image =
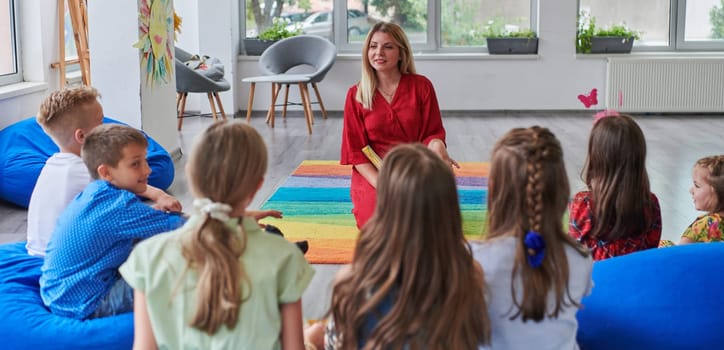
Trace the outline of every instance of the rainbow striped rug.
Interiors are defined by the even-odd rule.
[[[351,213],[352,207],[350,196],[351,166],[339,165],[339,161],[307,160],[302,163],[263,205],[261,209],[275,209],[283,212],[283,219],[264,218],[263,222],[278,226],[288,240],[308,240],[310,248],[306,255],[310,263],[321,264],[343,264],[351,262],[354,247],[358,234],[354,218]],[[455,169],[463,219],[464,232],[469,239],[479,238],[483,230],[484,216],[486,209],[488,163],[461,163],[461,169]]]

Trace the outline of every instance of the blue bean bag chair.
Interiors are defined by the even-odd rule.
[[[724,243],[699,243],[688,245],[646,250],[640,252],[596,262],[593,267],[593,278],[594,284],[591,295],[582,300],[583,307],[578,313],[579,328],[577,338],[581,349],[714,349],[724,347],[724,334],[721,330],[724,320],[724,280],[719,269],[724,259]]]
[[[0,245],[0,348],[9,349],[131,349],[133,340],[133,313],[127,313],[110,317],[81,321],[54,315],[44,306],[39,293],[39,281],[43,259],[28,255],[25,249],[25,242]]]
[[[51,155],[59,151],[59,149],[36,121],[35,117],[31,117],[8,126],[0,131],[0,198],[27,209],[31,195],[40,172],[46,161]],[[170,186],[174,178],[174,164],[168,152],[154,140],[146,135],[148,141],[147,160],[152,171],[148,179],[148,184],[164,190]],[[104,118],[104,123],[124,123],[108,118]]]

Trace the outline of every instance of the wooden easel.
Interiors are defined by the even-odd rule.
[[[64,35],[65,29],[65,0],[58,0],[58,13],[59,53],[59,62],[51,64],[51,67],[59,69],[60,82],[63,88],[66,84],[66,65],[79,63],[83,85],[91,86],[90,67],[90,62],[88,42],[87,0],[68,0],[68,6],[78,58],[70,60],[65,60],[65,39]]]

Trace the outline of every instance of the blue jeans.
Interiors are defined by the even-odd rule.
[[[127,284],[123,278],[119,278],[114,284],[107,294],[102,298],[93,314],[87,318],[91,319],[110,316],[133,311],[133,289]]]

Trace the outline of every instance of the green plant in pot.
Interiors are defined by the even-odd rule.
[[[275,18],[272,23],[272,25],[260,33],[257,38],[248,38],[244,39],[245,50],[247,55],[259,55],[275,42],[285,38],[292,37],[301,34],[301,29],[297,28],[295,29],[291,29],[287,22],[281,19]]]
[[[629,28],[623,24],[614,25],[607,28],[600,28],[596,26],[596,19],[587,13],[579,14],[576,47],[577,53],[630,53],[635,39],[640,39],[640,32],[634,30]]]
[[[486,38],[488,50],[489,54],[537,54],[538,40],[537,33],[529,29],[508,31],[505,26],[502,18],[496,17],[488,22],[488,26],[483,34]]]

